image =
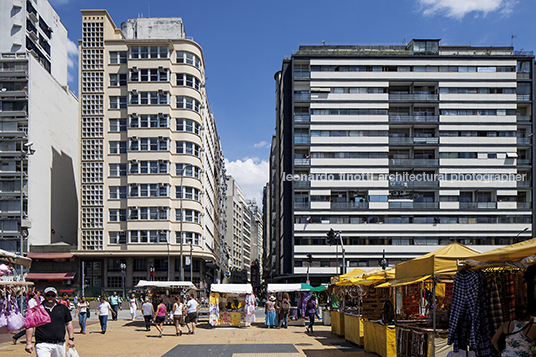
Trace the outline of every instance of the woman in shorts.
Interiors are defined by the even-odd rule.
[[[158,303],[159,301],[154,317],[155,325],[156,329],[160,332],[159,337],[162,337],[163,333],[163,324],[165,320],[166,316],[166,307],[163,303],[163,302],[162,298],[159,298]]]
[[[173,318],[176,330],[176,336],[182,336],[181,324],[182,324],[183,313],[184,307],[181,301],[181,300],[180,296],[176,296],[176,301],[173,305],[172,310]]]

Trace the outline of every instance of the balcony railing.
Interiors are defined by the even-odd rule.
[[[310,114],[294,114],[294,122],[297,123],[309,123],[310,121]]]
[[[532,163],[532,159],[517,159],[517,165],[530,165]]]
[[[310,144],[311,142],[311,138],[308,136],[295,136],[294,139],[294,143],[297,144]]]
[[[531,142],[531,138],[523,137],[517,137],[517,144],[530,144]]]
[[[294,181],[294,188],[309,188],[311,186],[310,181]]]
[[[439,202],[389,202],[389,209],[407,209],[422,210],[439,209]]]
[[[310,209],[310,203],[308,202],[294,202],[294,210],[305,210]]]
[[[310,79],[310,71],[295,71],[294,74],[294,79]]]
[[[402,181],[389,181],[389,187],[394,188],[432,188],[439,187],[439,181],[404,181],[400,180]]]
[[[389,159],[389,165],[396,166],[437,166],[438,164],[438,159],[415,159],[410,158],[406,159]]]
[[[517,94],[517,101],[530,101],[531,99],[531,95],[529,94]]]
[[[389,122],[393,123],[400,122],[408,122],[429,123],[435,123],[439,122],[439,116],[433,116],[411,115],[405,115],[393,114],[389,114]]]
[[[311,99],[311,94],[309,93],[296,93],[298,94],[294,94],[294,101],[310,101]]]
[[[517,183],[517,187],[527,188],[531,188],[532,186],[532,181],[530,180],[526,181],[518,181]]]
[[[425,93],[413,93],[409,94],[405,93],[390,93],[389,96],[389,100],[394,101],[435,101],[439,100],[439,95],[437,94]]]
[[[368,202],[331,202],[331,209],[355,210],[368,209]]]
[[[390,136],[389,139],[389,144],[438,144],[439,142],[439,138],[437,137],[402,137]]]
[[[517,209],[532,209],[532,202],[517,202]]]
[[[530,79],[530,73],[517,73],[517,79]]]
[[[309,166],[310,164],[310,159],[308,158],[305,158],[301,159],[294,159],[294,165],[297,166]]]
[[[495,202],[460,202],[459,204],[459,208],[462,209],[471,209],[469,210],[476,209],[493,209],[497,208],[497,203]]]
[[[530,122],[531,120],[531,116],[529,115],[517,115],[517,121]]]

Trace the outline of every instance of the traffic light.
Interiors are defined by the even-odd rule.
[[[327,233],[327,238],[329,245],[337,244],[336,235],[335,231],[333,229],[329,229],[331,230]]]
[[[310,266],[312,263],[313,259],[311,254],[307,254],[307,260]]]

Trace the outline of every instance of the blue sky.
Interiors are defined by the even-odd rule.
[[[207,89],[211,108],[214,113],[229,173],[237,179],[247,197],[254,197],[260,205],[262,187],[268,180],[269,144],[274,133],[275,119],[274,75],[281,67],[283,58],[290,55],[302,44],[319,44],[323,41],[328,44],[403,44],[414,38],[441,38],[443,44],[480,44],[493,45],[510,44],[512,34],[515,50],[536,50],[536,32],[533,25],[536,12],[536,0],[333,0],[329,1],[301,0],[234,1],[210,0],[177,1],[171,0],[50,0],[69,32],[73,63],[77,65],[76,45],[81,37],[81,9],[107,9],[118,28],[125,19],[140,17],[182,17],[187,36],[191,37],[202,46],[206,63]],[[71,89],[77,91],[77,68],[73,65],[70,69]]]

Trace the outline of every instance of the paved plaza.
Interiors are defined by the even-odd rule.
[[[143,319],[140,315],[133,323],[127,310],[120,311],[118,321],[108,321],[108,332],[101,335],[98,320],[93,313],[86,328],[86,335],[79,334],[77,318],[75,320],[75,344],[80,357],[125,356],[206,357],[276,357],[291,356],[330,357],[377,356],[376,354],[364,352],[361,348],[340,338],[331,332],[330,326],[316,325],[314,335],[306,334],[304,326],[291,326],[287,329],[266,329],[263,324],[263,319],[259,316],[256,322],[247,328],[219,327],[213,328],[204,319],[198,324],[194,335],[175,336],[175,328],[170,325],[164,325],[164,336],[159,339],[157,330],[153,326],[150,332],[145,331]],[[11,341],[12,334],[0,335],[0,356],[31,356],[24,351],[25,337],[21,338],[16,346]],[[184,327],[183,332],[188,330]]]

